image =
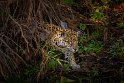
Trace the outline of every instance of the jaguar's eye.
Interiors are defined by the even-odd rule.
[[[63,32],[61,33],[60,34],[61,37],[65,37],[65,33]]]

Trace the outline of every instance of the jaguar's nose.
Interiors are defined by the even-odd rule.
[[[68,50],[72,52],[77,52],[78,50],[78,48],[68,47]]]
[[[75,50],[76,53],[78,50],[78,48],[73,49]]]
[[[77,52],[79,50],[77,49],[72,49],[73,52]]]

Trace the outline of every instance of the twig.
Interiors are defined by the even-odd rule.
[[[10,14],[8,14],[11,19],[14,23],[18,25],[21,31],[21,34],[24,39],[26,43],[28,52],[29,52],[29,50],[28,43],[29,43],[25,37],[21,26],[16,20],[15,22],[15,18],[14,20]]]
[[[9,47],[11,46],[8,46],[6,42],[0,38],[1,42],[5,44],[17,57],[18,55],[18,58],[20,58],[26,66],[27,64],[23,59],[23,58],[19,56],[16,52],[12,50],[13,49]]]

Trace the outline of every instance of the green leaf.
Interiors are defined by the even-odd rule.
[[[120,28],[124,28],[124,22],[119,22],[121,23],[117,23],[117,27]]]
[[[62,62],[61,64],[60,59],[57,59],[57,61],[62,67]]]
[[[71,83],[76,81],[71,79],[70,79],[63,76],[61,76],[60,83]]]
[[[80,29],[84,31],[86,28],[86,24],[80,23],[79,28],[80,26]]]
[[[66,83],[64,81],[64,77],[62,76],[61,75],[60,83]]]
[[[76,80],[68,79],[67,77],[66,82],[70,83],[75,81]]]
[[[74,4],[74,0],[64,0],[64,3],[70,5]]]

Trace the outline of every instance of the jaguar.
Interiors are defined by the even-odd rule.
[[[65,61],[66,59],[68,63],[72,68],[72,69],[76,70],[74,69],[79,69],[80,67],[77,63],[76,65],[75,56],[74,58],[74,53],[78,51],[78,31],[75,31],[71,29],[65,28],[63,28],[54,24],[44,24],[42,28],[42,32],[40,36],[42,41],[43,41],[47,42],[45,43],[48,44],[54,47],[56,49],[54,50],[59,50],[61,52],[65,55]]]

